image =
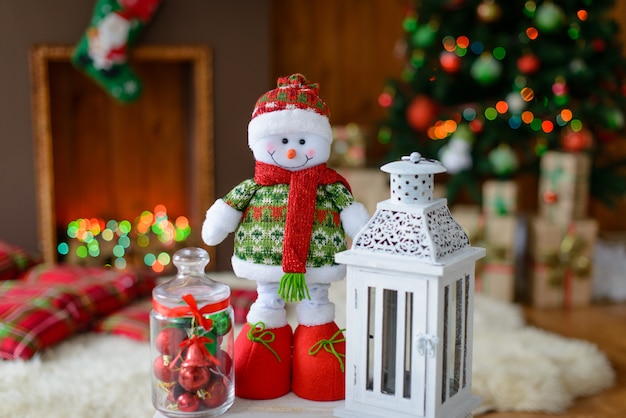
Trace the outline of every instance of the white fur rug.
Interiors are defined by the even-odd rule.
[[[120,337],[84,333],[47,351],[31,361],[0,362],[0,418],[152,418],[154,414],[150,398],[149,369],[149,345]],[[615,376],[606,357],[592,344],[577,340],[566,339],[525,325],[520,310],[512,305],[494,301],[476,296],[473,387],[476,394],[482,397],[483,403],[477,413],[493,410],[506,410],[559,412],[571,404],[576,397],[593,394],[612,386]],[[236,416],[237,401],[231,412]]]
[[[612,386],[615,380],[615,374],[607,358],[594,344],[584,341],[566,338],[526,325],[520,307],[476,295],[474,325],[473,392],[482,397],[482,404],[476,412],[495,410],[529,411],[559,413],[571,405],[575,398],[594,394]]]

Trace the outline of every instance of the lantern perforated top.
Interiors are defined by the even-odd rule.
[[[369,222],[356,236],[352,247],[355,251],[406,257],[414,257],[436,264],[470,246],[469,238],[463,229],[453,218],[447,206],[447,200],[443,198],[433,199],[434,175],[447,171],[439,161],[424,158],[419,153],[415,152],[399,161],[391,162],[381,167],[382,171],[390,173],[390,199],[378,203],[376,212]]]
[[[392,202],[409,203],[429,203],[433,198],[434,174],[441,173],[446,171],[445,167],[437,160],[427,159],[423,157],[418,152],[414,152],[409,156],[402,157],[402,161],[397,161],[386,164],[381,167],[381,170],[390,174],[390,189]]]

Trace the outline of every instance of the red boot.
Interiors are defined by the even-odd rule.
[[[329,401],[345,399],[345,375],[344,371],[345,349],[345,338],[342,332],[335,323],[331,322],[323,325],[309,326],[299,325],[296,329],[294,336],[294,343],[292,371],[292,391],[301,398],[317,401]]]
[[[291,353],[293,336],[291,328],[288,324],[280,328],[270,329],[265,329],[262,323],[253,325],[246,323],[235,341],[235,357],[234,361],[235,369],[235,392],[238,397],[257,400],[278,398],[290,392],[291,388]]]

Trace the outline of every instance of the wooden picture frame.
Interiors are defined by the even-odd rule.
[[[129,59],[129,66],[138,65],[149,70],[152,65],[180,64],[190,74],[181,79],[188,80],[189,85],[168,87],[185,91],[179,94],[188,104],[179,120],[185,131],[186,176],[190,181],[184,185],[189,201],[185,203],[193,233],[186,242],[192,245],[199,245],[201,225],[206,209],[214,200],[213,149],[212,58],[210,47],[202,45],[168,45],[164,46],[139,46],[134,48]],[[58,227],[56,220],[54,147],[55,139],[52,115],[55,111],[51,97],[51,87],[50,69],[59,64],[70,65],[73,47],[57,45],[37,45],[30,50],[30,62],[32,86],[32,115],[35,151],[37,216],[42,262],[57,263]],[[102,102],[109,100],[111,106],[124,107],[101,91],[103,97],[98,99]],[[73,68],[64,70],[71,73],[69,78],[86,76]],[[209,248],[212,257],[214,258],[214,248]],[[169,80],[163,79],[163,85],[167,84]],[[64,118],[71,123],[72,118]]]

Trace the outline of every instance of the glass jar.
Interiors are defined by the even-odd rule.
[[[173,262],[178,270],[177,276],[155,287],[152,293],[153,307],[150,320],[152,372],[152,403],[161,415],[168,417],[208,417],[223,414],[234,402],[234,373],[232,365],[234,340],[233,311],[230,302],[230,289],[227,285],[213,281],[203,272],[210,260],[208,252],[200,248],[185,248],[173,254]]]

